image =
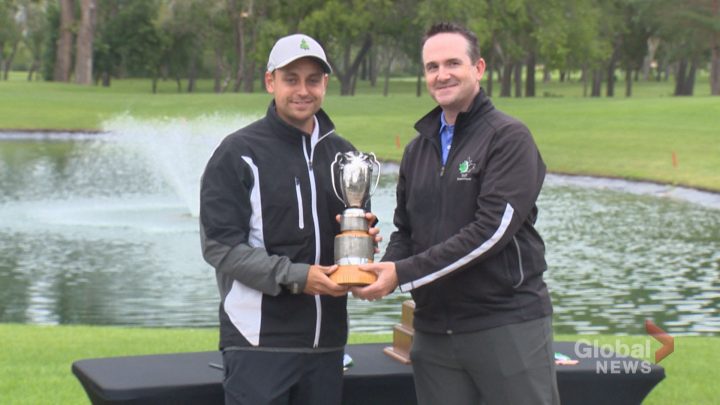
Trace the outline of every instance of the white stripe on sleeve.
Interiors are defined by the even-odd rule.
[[[406,292],[430,283],[460,268],[478,257],[493,247],[503,236],[507,230],[513,216],[514,210],[508,202],[499,226],[492,236],[478,247],[465,256],[445,267],[416,280],[400,285],[400,291]]]

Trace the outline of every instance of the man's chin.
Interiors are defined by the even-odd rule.
[[[316,110],[314,108],[308,107],[309,108],[301,109],[297,109],[295,110],[295,114],[300,117],[310,117],[315,114]]]
[[[309,114],[314,113],[316,106],[313,104],[306,104],[302,105],[294,105],[292,109],[296,113],[300,115],[305,114]]]
[[[447,103],[452,102],[456,99],[456,92],[451,90],[442,90],[440,91],[436,91],[433,95],[434,100],[439,104],[443,104]]]
[[[299,111],[294,111],[294,113],[292,117],[295,121],[300,122],[305,122],[313,117],[314,113],[312,109],[307,109],[309,110]]]
[[[438,105],[442,107],[446,107],[454,105],[456,102],[456,98],[453,96],[447,96],[443,97],[436,97],[435,100]]]

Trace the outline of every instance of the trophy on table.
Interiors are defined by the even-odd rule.
[[[361,152],[352,151],[343,153],[339,152],[331,166],[331,172],[333,188],[336,195],[346,207],[342,214],[340,225],[341,234],[336,235],[334,243],[334,256],[335,262],[339,267],[329,278],[339,285],[359,286],[372,284],[378,277],[373,273],[360,270],[357,265],[374,262],[375,242],[374,237],[368,234],[369,225],[365,215],[365,207],[370,197],[375,191],[379,182],[380,164],[373,153],[366,154]],[[377,171],[377,178],[371,190],[374,167]],[[340,190],[340,195],[336,187],[336,177]]]

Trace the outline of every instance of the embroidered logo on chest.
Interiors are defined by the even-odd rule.
[[[459,181],[469,181],[472,179],[471,175],[476,166],[475,162],[469,157],[458,165],[458,169],[459,175],[456,180]]]

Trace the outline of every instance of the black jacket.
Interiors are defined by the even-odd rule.
[[[209,160],[202,180],[200,217],[203,256],[215,268],[221,297],[219,312],[221,334],[220,349],[244,347],[276,347],[300,350],[336,349],[345,345],[347,337],[346,297],[314,296],[302,293],[310,264],[330,265],[334,263],[333,250],[334,237],[340,230],[335,218],[344,207],[334,194],[331,183],[330,166],[337,152],[355,150],[351,144],[334,133],[333,123],[321,109],[316,115],[319,125],[319,140],[311,152],[310,136],[279,119],[272,102],[265,117],[226,137]]]
[[[521,123],[496,109],[481,89],[468,111],[457,116],[452,144],[446,165],[442,166],[439,135],[441,109],[437,107],[417,122],[418,136],[406,147],[401,164],[397,190],[397,207],[393,219],[398,230],[392,234],[383,261],[395,261],[401,291],[411,291],[416,307],[414,321],[416,330],[432,333],[470,332],[543,317],[552,313],[550,298],[541,274],[546,270],[543,241],[534,228],[537,212],[536,201],[544,180],[545,166],[528,129]]]

